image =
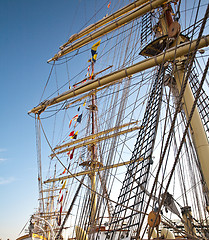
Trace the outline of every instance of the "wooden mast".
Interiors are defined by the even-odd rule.
[[[49,100],[49,101],[46,105],[42,105],[35,108],[30,111],[36,113],[43,110],[47,107],[75,96],[104,85],[111,82],[120,79],[120,74],[125,77],[129,76],[131,71],[137,72],[141,71],[139,65],[140,64],[144,65],[142,61],[133,70],[132,66],[117,72],[116,74],[117,78],[115,79],[115,74],[109,74],[100,79],[96,79],[96,82],[92,77],[92,81],[91,81],[76,88],[57,98],[52,99],[53,101]],[[197,152],[198,157],[200,161],[205,178],[207,186],[209,186],[209,176],[206,171],[207,167],[207,157],[209,153],[209,146],[208,142],[197,108],[196,109],[191,124],[190,129]],[[95,226],[96,208],[97,203],[96,198],[96,172],[98,172],[97,163],[96,148],[95,143],[92,143],[91,148],[91,158],[90,171],[85,171],[84,174],[88,174],[90,178],[91,182],[91,214],[90,219],[91,227]],[[189,44],[187,43],[182,44],[173,50],[169,51],[163,55],[163,59],[161,58],[162,54],[160,54],[156,57],[146,60],[145,59],[146,65],[143,70],[149,68],[148,65],[154,66],[153,63],[155,60],[155,65],[172,59],[171,57],[174,51],[175,56],[179,58],[185,54],[189,48],[194,49],[197,42],[193,41],[193,45],[189,46]],[[184,98],[183,107],[187,120],[193,104],[194,100],[189,83],[185,92]],[[182,60],[176,66],[174,76],[177,82],[177,86],[180,93],[181,88],[185,73],[185,69]],[[96,109],[95,111],[94,107],[96,107],[95,101],[96,97],[94,93],[91,96],[92,107],[91,112],[92,123],[91,121],[92,135],[95,135]],[[209,39],[209,35],[202,38],[199,48],[206,46],[208,46]],[[94,71],[94,64],[92,61],[92,74]],[[63,55],[68,54],[67,49]],[[85,89],[85,92],[79,91],[81,89]],[[178,52],[178,48],[182,50]],[[114,76],[113,78],[110,77]],[[37,108],[42,107],[44,108]]]
[[[209,143],[205,132],[204,127],[199,114],[197,105],[194,110],[193,116],[190,123],[190,131],[195,148],[201,167],[201,168],[207,188],[203,185],[204,189],[203,190],[208,197],[209,181],[208,165],[209,147]],[[185,80],[187,73],[186,74],[187,69],[185,68],[186,62],[190,56],[183,56],[185,55],[177,57],[173,67],[174,69],[174,77],[179,94],[181,93],[181,90]],[[181,42],[187,41],[179,34],[177,32],[180,32],[180,26],[174,25],[179,23],[173,21],[171,14],[171,7],[169,3],[164,9],[164,21],[161,21],[161,26],[169,33],[170,29],[173,28],[172,30],[178,28],[176,31],[176,38],[172,45],[174,46]],[[187,122],[188,120],[195,100],[190,86],[189,82],[187,82],[186,86],[182,100],[182,107],[186,116]],[[184,220],[184,228],[187,233],[192,235],[196,235],[196,231],[194,227],[192,214],[191,213],[191,207],[187,206],[182,208],[182,216]]]
[[[190,131],[193,141],[198,157],[202,170],[204,178],[206,182],[207,187],[209,190],[209,179],[208,164],[209,148],[209,144],[198,110],[196,105],[191,122],[190,127]],[[174,66],[174,77],[176,81],[176,85],[179,92],[180,94],[186,74],[187,69],[185,67],[185,63],[188,57],[182,56],[183,57],[178,57],[176,58],[177,60]],[[187,83],[182,100],[182,107],[186,116],[187,120],[188,121],[191,110],[194,102],[194,98],[189,82],[187,82]],[[171,13],[170,10],[172,10],[168,7],[169,8],[164,9],[165,13],[165,20],[166,28],[169,32],[169,27],[174,23],[172,19]],[[174,46],[179,42],[184,41],[182,42],[186,41],[179,35],[173,43],[173,47]]]
[[[95,169],[97,164],[96,163],[97,161],[96,146],[94,142],[91,146],[91,162],[90,167],[92,171],[89,175],[89,176],[91,180],[91,210],[90,221],[91,229],[94,228],[95,224],[96,212],[96,207],[97,201],[95,191],[96,193],[96,174]],[[97,107],[96,104],[96,98],[95,94],[92,94],[91,97],[92,104],[90,107],[92,122],[92,130],[91,134],[93,135],[95,134],[96,116]],[[92,72],[91,76],[93,77],[94,71],[94,64],[93,59],[91,63],[92,68]]]
[[[190,130],[191,134],[198,157],[206,184],[208,189],[209,189],[209,178],[208,167],[209,145],[208,141],[198,110],[196,106],[195,108],[192,119],[191,118]],[[194,97],[191,90],[190,85],[187,83],[182,103],[182,107],[185,113],[187,120],[191,111],[193,103],[194,103]],[[176,67],[174,75],[177,85],[177,87],[179,91],[180,92],[183,80],[184,80],[185,72],[185,66],[184,61],[179,62],[181,63],[176,64]]]

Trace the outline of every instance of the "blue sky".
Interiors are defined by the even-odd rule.
[[[39,101],[51,67],[46,61],[55,54],[59,46],[67,40],[70,34],[74,33],[76,25],[72,12],[76,13],[76,9],[83,10],[80,6],[81,1],[67,0],[56,1],[54,0],[17,0],[0,0],[0,29],[1,33],[0,44],[1,53],[0,64],[1,81],[0,110],[1,114],[0,127],[0,194],[0,238],[3,240],[8,238],[14,240],[17,236],[37,206],[38,191],[37,176],[37,169],[36,146],[34,120],[26,114],[34,106],[39,103]],[[80,14],[80,21],[85,23],[88,13]]]
[[[0,0],[0,29],[1,33],[0,44],[1,53],[0,64],[1,81],[0,110],[1,114],[0,127],[0,200],[0,237],[2,240],[9,239],[13,240],[17,238],[19,233],[38,205],[37,161],[36,152],[36,140],[34,119],[28,116],[27,112],[33,107],[38,104],[43,90],[48,77],[51,66],[46,61],[55,54],[59,46],[65,42],[69,36],[79,30],[87,21],[99,6],[100,7],[109,1],[77,0],[63,0],[59,1],[55,0]],[[104,8],[105,13],[108,8]],[[67,82],[65,78],[63,82]]]
[[[15,240],[23,227],[30,217],[38,205],[37,161],[36,152],[36,140],[34,119],[28,116],[27,112],[34,106],[38,104],[48,76],[51,66],[45,62],[57,52],[59,46],[65,42],[71,34],[77,32],[94,13],[96,8],[100,8],[107,1],[77,0],[0,0],[0,30],[1,34],[0,41],[0,81],[1,85],[0,106],[0,168],[0,238],[4,240],[8,239]],[[108,10],[104,7],[103,14]],[[66,82],[65,78],[62,83]]]

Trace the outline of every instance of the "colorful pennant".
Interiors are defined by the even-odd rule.
[[[76,120],[77,120],[78,116],[78,114],[76,115],[70,120],[69,125],[69,129],[70,127],[73,119]]]
[[[61,190],[63,190],[65,188],[66,184],[66,179],[63,185],[62,184]]]
[[[91,50],[92,58],[87,61],[89,62],[96,62],[97,54],[97,49],[100,45],[101,39],[99,41],[92,46]]]
[[[80,114],[77,119],[77,122],[81,123],[82,118],[82,114]]]
[[[74,135],[74,131],[70,132],[69,136],[73,136]]]
[[[77,139],[77,137],[78,131],[73,135],[72,139]]]
[[[59,200],[59,202],[60,204],[63,200],[63,194]]]
[[[73,157],[73,153],[74,154],[75,147],[74,147],[71,154],[70,155],[70,161]]]

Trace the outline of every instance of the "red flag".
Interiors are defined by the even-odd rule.
[[[62,195],[59,201],[61,203],[63,200],[63,195]]]
[[[108,10],[111,4],[111,1],[110,1],[107,7],[108,7]]]
[[[66,167],[64,170],[60,175],[64,174],[66,171]]]
[[[73,153],[74,154],[75,147],[74,147],[71,154],[70,155],[70,161],[73,157]]]
[[[77,119],[78,118],[78,114],[76,115],[70,120],[69,125],[69,129],[71,125],[73,119]]]
[[[77,115],[72,118],[76,120],[78,117],[78,113]]]
[[[91,80],[93,76],[93,73],[92,73],[89,78]]]
[[[69,136],[73,136],[74,135],[74,131],[70,132]]]
[[[57,222],[60,227],[61,223],[61,216],[62,210],[62,206],[61,204],[59,216],[58,217],[58,221]]]
[[[66,154],[69,156],[70,155],[70,151]]]

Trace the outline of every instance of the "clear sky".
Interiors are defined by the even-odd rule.
[[[46,61],[54,55],[58,49],[58,47],[68,39],[69,35],[75,33],[75,28],[78,23],[80,26],[90,18],[91,10],[85,10],[91,1],[63,0],[0,0],[0,29],[1,33],[0,42],[0,71],[1,77],[0,114],[1,118],[0,123],[0,194],[0,238],[4,240],[8,238],[12,240],[16,239],[21,230],[30,217],[37,205],[38,201],[37,166],[36,149],[35,128],[34,119],[28,116],[27,112],[34,106],[38,104],[51,67]],[[80,14],[79,22],[75,22],[75,14]]]
[[[4,240],[8,239],[15,240],[35,209],[38,205],[37,161],[36,152],[36,140],[34,119],[28,116],[27,112],[33,107],[38,104],[43,90],[48,77],[51,66],[46,61],[55,54],[59,46],[65,42],[70,35],[78,31],[94,13],[96,9],[100,8],[109,1],[103,0],[0,0],[0,75],[1,90],[0,99],[0,195],[0,239]],[[103,13],[108,10],[106,8]]]

